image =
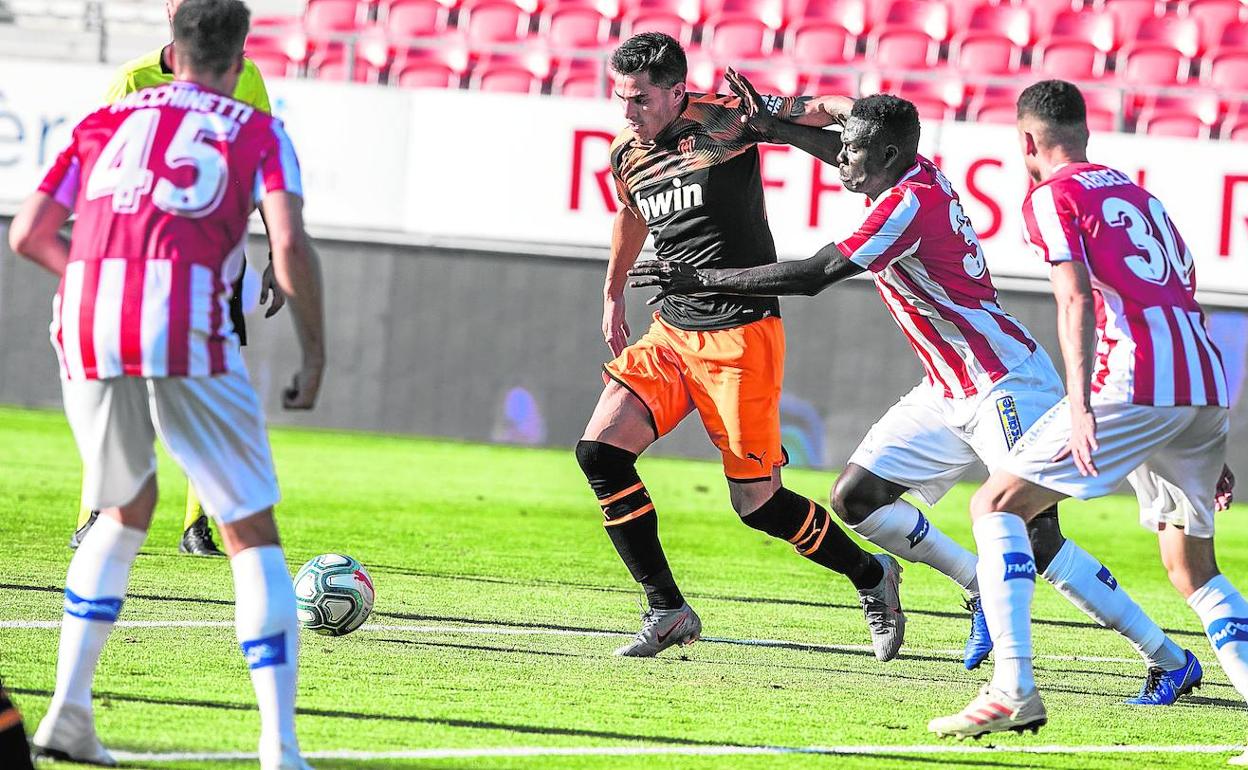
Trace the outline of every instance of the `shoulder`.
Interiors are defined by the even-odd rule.
[[[738,118],[742,111],[741,100],[735,96],[696,93],[690,94],[684,111],[681,117],[709,128],[737,127]]]
[[[250,59],[244,59],[244,64],[235,93],[236,98],[267,113],[272,111],[262,74],[256,64]]]
[[[630,129],[624,129],[614,138],[610,146],[609,153],[610,162],[613,170],[618,170],[622,164],[624,156],[632,146],[635,139],[635,133]]]
[[[119,67],[116,72],[117,76],[122,77],[128,77],[145,70],[154,68],[159,69],[163,50],[162,46],[126,62]]]
[[[160,58],[163,49],[158,48],[123,64],[116,70],[105,94],[105,101],[109,103],[115,102],[140,87],[139,82],[150,79],[155,76],[160,74]]]

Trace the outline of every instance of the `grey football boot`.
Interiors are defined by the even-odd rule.
[[[701,623],[699,617],[686,602],[677,610],[664,610],[650,609],[642,614],[642,627],[631,641],[615,650],[615,656],[642,657],[653,657],[674,644],[689,645],[698,640],[701,632]]]
[[[891,555],[880,553],[871,555],[880,562],[884,573],[880,584],[874,588],[858,591],[865,618],[870,631],[875,655],[878,660],[886,662],[895,658],[903,644],[906,619],[901,607],[899,592],[901,566]]]
[[[102,745],[96,735],[91,711],[81,706],[66,703],[50,710],[41,721],[32,739],[35,756],[109,767],[117,766],[117,762]]]

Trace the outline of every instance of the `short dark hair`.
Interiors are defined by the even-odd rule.
[[[173,19],[173,34],[176,56],[198,72],[222,75],[232,66],[243,51],[250,24],[250,12],[242,0],[185,0],[178,8]]]
[[[1069,82],[1055,79],[1038,82],[1028,87],[1020,94],[1017,104],[1017,113],[1019,118],[1033,116],[1048,124],[1058,127],[1065,127],[1086,124],[1087,117],[1086,104],[1082,94],[1077,86]]]
[[[912,163],[917,154],[921,128],[918,112],[914,104],[902,98],[887,94],[877,94],[857,99],[853,104],[850,117],[859,119],[872,125],[870,140],[873,143],[880,141],[894,145],[899,149],[903,161]]]
[[[633,36],[618,46],[612,54],[610,64],[612,71],[622,75],[646,74],[654,85],[667,89],[686,80],[688,71],[686,55],[679,42],[669,35],[659,32],[643,32]]]

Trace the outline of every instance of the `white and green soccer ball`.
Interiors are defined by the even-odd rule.
[[[350,556],[330,553],[320,555],[304,563],[294,579],[298,620],[304,628],[327,636],[340,636],[358,629],[370,615],[375,599],[375,592],[371,578],[358,561]]]

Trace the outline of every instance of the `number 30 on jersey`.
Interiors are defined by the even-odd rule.
[[[237,121],[215,113],[186,112],[165,152],[164,165],[171,170],[192,166],[194,181],[187,187],[178,186],[166,178],[160,178],[149,168],[150,156],[161,116],[160,109],[148,108],[135,111],[117,129],[98,157],[86,184],[86,200],[111,196],[112,209],[118,214],[133,214],[139,209],[143,196],[150,194],[154,205],[166,213],[191,218],[201,218],[214,212],[226,193],[229,171],[226,158],[213,142],[232,142],[240,129]]]

